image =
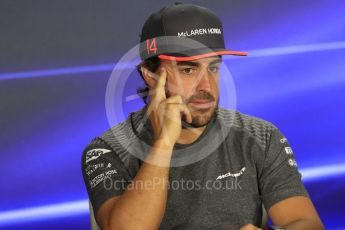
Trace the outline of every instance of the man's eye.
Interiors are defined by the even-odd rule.
[[[219,67],[209,67],[209,71],[212,73],[217,73],[219,71]]]
[[[184,68],[183,70],[182,68],[182,73],[189,75],[193,74],[194,73],[194,69],[192,68]]]

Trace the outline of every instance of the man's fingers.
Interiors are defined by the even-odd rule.
[[[191,124],[192,122],[192,114],[188,108],[185,104],[182,104],[180,109],[183,114],[185,115],[187,123]]]
[[[183,104],[183,100],[181,96],[179,95],[174,95],[176,96],[172,96],[161,102],[166,103],[170,103]]]
[[[155,91],[154,93],[155,95],[165,99],[166,98],[165,93],[166,76],[167,76],[165,68],[161,68],[161,71],[157,80],[156,86],[155,87]]]
[[[185,116],[186,120],[186,122],[191,123],[192,121],[192,116],[190,111],[186,105],[185,105],[183,100],[181,96],[179,95],[175,95],[177,96],[172,96],[165,100],[160,103],[162,104],[164,103],[166,105],[173,104],[177,106],[178,106],[179,111]]]
[[[176,96],[172,96],[166,99],[160,100],[162,101],[156,100],[151,101],[151,102],[148,108],[148,114],[150,114],[151,113],[153,109],[157,109],[159,107],[164,107],[169,104],[183,104],[183,100],[181,96],[177,95]]]
[[[172,120],[179,119],[178,121],[180,121],[182,117],[181,115],[183,114],[185,116],[186,120],[186,122],[191,123],[192,123],[192,117],[191,113],[188,108],[185,104],[175,103],[165,103],[160,106],[164,106],[165,108],[164,116]],[[179,113],[176,113],[177,112]]]

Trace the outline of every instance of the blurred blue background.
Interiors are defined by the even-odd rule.
[[[109,128],[105,108],[105,91],[112,69],[120,58],[131,48],[137,45],[142,24],[149,14],[172,1],[56,1],[29,1],[5,0],[0,2],[0,150],[1,157],[0,178],[0,229],[90,229],[86,189],[81,175],[80,160],[83,148],[93,138]],[[270,121],[280,128],[291,144],[306,186],[317,209],[327,229],[345,229],[345,137],[344,133],[345,125],[345,1],[318,1],[310,0],[296,1],[255,0],[233,1],[218,0],[214,1],[186,1],[208,7],[218,13],[223,21],[227,47],[237,50],[249,51],[250,56],[242,58],[226,58],[225,63],[232,73],[236,88],[238,110]],[[143,84],[134,71],[126,85],[125,97],[135,94],[135,89]],[[143,103],[138,99],[124,104],[124,110],[128,112],[141,107]],[[133,64],[125,68],[134,68]]]

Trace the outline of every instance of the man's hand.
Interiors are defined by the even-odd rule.
[[[188,123],[192,123],[192,117],[190,111],[184,103],[182,97],[178,95],[167,98],[166,99],[165,88],[167,73],[163,67],[160,72],[159,76],[149,73],[152,77],[156,76],[158,78],[154,89],[149,102],[147,113],[152,125],[155,139],[155,141],[162,140],[165,144],[169,146],[173,146],[176,142],[180,135],[182,126],[181,113],[184,114]]]
[[[247,224],[243,226],[239,229],[242,230],[262,230],[262,229],[255,226],[251,224]]]

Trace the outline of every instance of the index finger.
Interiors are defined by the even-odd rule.
[[[165,92],[166,76],[167,76],[165,68],[162,68],[158,78],[157,81],[155,88],[155,94],[160,96],[164,98],[166,98]]]

